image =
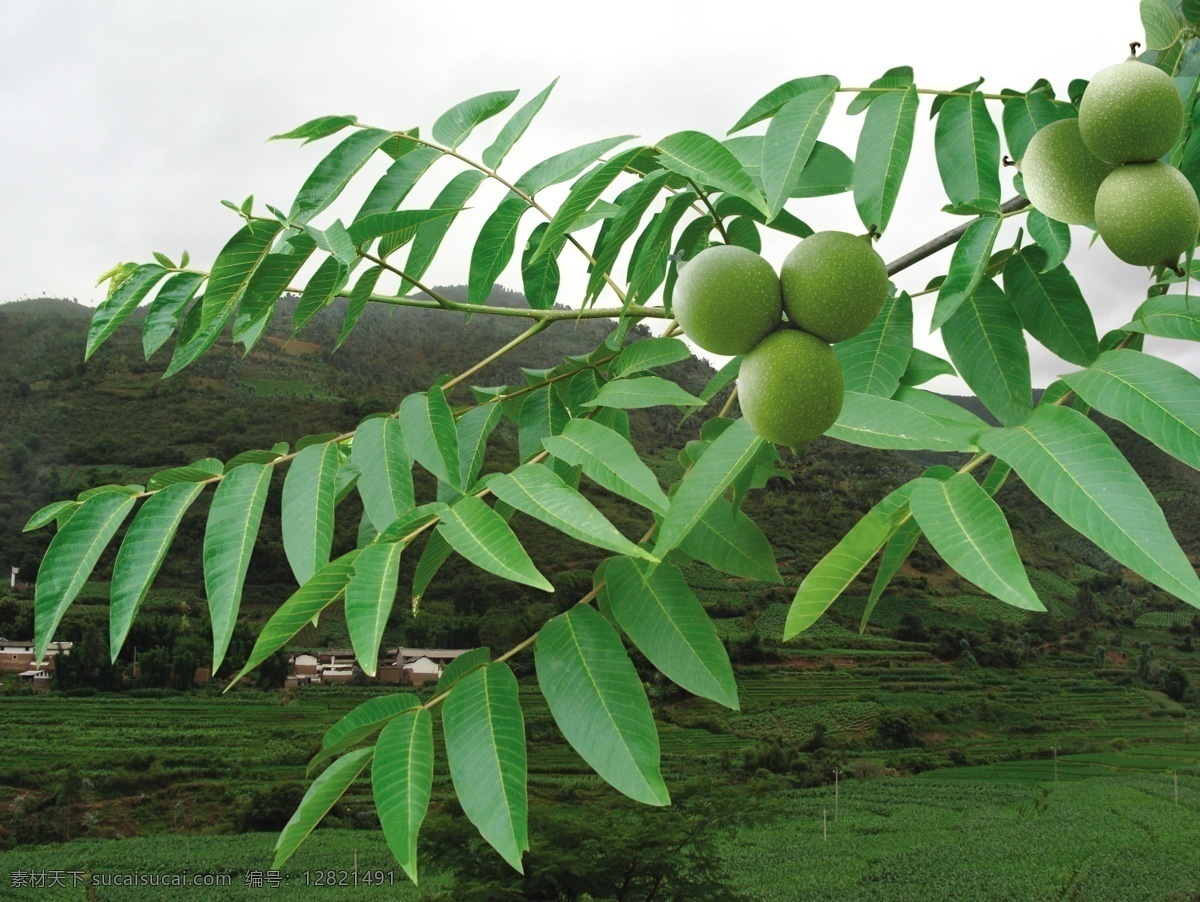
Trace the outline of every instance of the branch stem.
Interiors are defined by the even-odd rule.
[[[441,387],[447,392],[456,385],[491,364],[524,342],[547,328],[552,322],[547,320],[538,320],[528,329],[480,361],[450,380]]]
[[[915,93],[939,96],[969,96],[973,93],[977,93],[988,100],[1004,100],[1010,97],[1023,96],[1019,94],[1000,94],[980,92],[952,91],[924,88],[914,88]],[[835,91],[839,93],[878,93],[908,90],[910,86],[869,87],[860,87],[840,86]]]
[[[692,179],[688,178],[687,180],[707,208],[713,220],[715,226],[723,241],[728,245],[729,239],[723,224],[722,220],[718,215],[707,193]]]
[[[971,225],[981,217],[977,217],[944,233],[912,251],[908,252],[887,265],[887,274],[891,276],[940,251],[956,243]],[[1005,216],[1023,209],[1029,205],[1028,199],[1018,196],[1005,201],[1001,206],[1001,215]]]

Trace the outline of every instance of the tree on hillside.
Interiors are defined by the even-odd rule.
[[[415,881],[417,834],[432,795],[434,713],[441,716],[448,768],[463,812],[504,861],[520,872],[530,847],[524,719],[512,659],[531,651],[538,685],[563,736],[604,780],[637,802],[668,805],[650,702],[626,643],[681,688],[732,708],[739,704],[729,654],[679,566],[695,560],[731,577],[781,583],[770,544],[741,503],[782,473],[780,446],[799,454],[819,435],[868,447],[937,453],[942,461],[883,497],[865,492],[852,474],[823,500],[854,524],[800,582],[782,627],[785,640],[814,625],[872,560],[880,558],[861,624],[922,539],[964,579],[1024,611],[1045,611],[1018,552],[996,492],[1018,480],[1088,542],[1078,543],[1098,569],[1123,567],[1200,608],[1200,581],[1150,491],[1090,413],[1113,417],[1189,465],[1200,466],[1200,378],[1143,349],[1145,336],[1200,340],[1200,315],[1186,293],[1200,219],[1198,106],[1200,6],[1144,3],[1147,53],[1056,91],[1042,79],[1026,90],[917,87],[911,67],[895,67],[866,87],[846,87],[834,76],[799,77],[767,92],[721,138],[687,129],[642,146],[620,136],[557,152],[513,179],[503,161],[549,98],[553,84],[507,116],[486,144],[473,134],[513,106],[517,91],[498,91],[463,100],[424,130],[397,131],[338,114],[312,120],[277,138],[332,143],[289,207],[226,202],[241,223],[208,269],[165,255],[113,267],[87,339],[88,358],[153,294],[141,334],[148,357],[173,340],[167,377],[195,364],[228,328],[248,352],[261,340],[284,292],[300,294],[291,319],[299,331],[336,298],[348,299],[338,346],[371,305],[519,319],[528,327],[476,363],[400,399],[341,434],[281,436],[278,444],[156,472],[144,485],[100,485],[38,511],[26,528],[58,524],[36,581],[35,640],[42,651],[106,547],[128,520],[112,572],[111,647],[115,657],[189,507],[212,489],[203,551],[214,669],[241,680],[334,604],[341,602],[361,672],[375,674],[383,632],[397,597],[401,557],[417,558],[415,579],[401,594],[422,624],[422,596],[454,553],[489,573],[487,584],[551,591],[546,549],[524,547],[510,524],[520,514],[611,554],[571,598],[556,598],[547,618],[518,640],[509,623],[487,622],[489,636],[513,644],[458,657],[429,696],[401,693],[367,701],[324,734],[315,780],[278,839],[276,869],[368,767],[382,827],[399,862]],[[932,116],[936,165],[957,226],[885,264],[873,241],[889,229],[922,107]],[[1065,263],[1074,225],[1091,225],[1121,260],[1150,269],[1146,296],[1123,327],[1099,336],[1089,305]],[[254,638],[237,616],[273,473],[285,470],[280,510],[283,551],[297,587]],[[452,298],[424,281],[444,239],[485,181],[505,189],[474,241],[464,295]],[[583,318],[608,322],[612,333],[589,353],[548,360],[489,385],[489,368],[536,335]],[[702,419],[698,435],[678,449],[679,476],[651,469],[630,442],[630,410],[652,410],[650,425],[669,439],[680,422]],[[817,229],[798,217],[807,197],[844,193],[862,220],[862,235]],[[681,335],[729,362],[697,393],[654,372],[691,354]],[[841,93],[863,123],[853,157],[818,138]],[[579,488],[589,483],[637,504],[643,519],[627,536]],[[1034,399],[1028,350],[1031,337],[1074,369]],[[923,714],[903,711],[882,718],[881,743],[917,745]],[[922,387],[941,374],[961,377],[991,421]],[[949,360],[914,346],[914,303],[929,305]],[[502,421],[517,432],[518,466],[493,471],[488,441]],[[333,544],[339,504],[356,492],[365,510],[350,548]],[[338,199],[372,159],[389,165],[356,211]],[[498,278],[519,270],[526,306],[488,303]],[[943,278],[911,285],[909,266],[951,248]],[[799,241],[781,262],[762,257],[764,231]],[[427,209],[404,206],[411,189],[436,180],[441,190]],[[1008,155],[1022,162],[1005,199],[1001,131]],[[1148,107],[1158,112],[1150,127],[1122,128]],[[582,287],[558,304],[566,267]],[[646,338],[636,327],[659,321],[660,335]],[[974,663],[969,640],[961,636],[961,662]]]

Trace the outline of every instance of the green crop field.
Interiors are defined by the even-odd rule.
[[[1042,899],[1193,900],[1200,866],[1200,774],[1193,769],[1181,776],[1178,805],[1170,778],[1149,765],[1200,764],[1198,750],[1144,749],[1135,756],[1107,756],[1107,761],[1081,756],[1060,760],[1060,767],[1089,766],[1092,779],[1063,779],[1058,788],[1025,779],[1010,780],[977,767],[920,777],[841,782],[836,801],[831,787],[792,791],[768,781],[713,789],[741,812],[717,845],[720,867],[731,898],[920,899]],[[247,885],[269,868],[274,835],[257,833],[234,836],[161,836],[113,841],[85,840],[0,853],[0,898],[49,900],[85,898],[81,890],[13,889],[13,872],[70,871],[107,875],[222,875],[230,884],[219,889],[187,886],[169,889],[98,886],[95,900],[226,899],[452,898],[454,889],[446,873],[425,866],[420,891],[414,890],[390,860],[386,846],[377,831],[318,830],[281,872],[277,889]],[[318,874],[352,881],[355,870],[374,882],[356,888],[313,886]]]
[[[832,794],[827,788],[763,796],[759,822],[740,826],[730,837],[725,861],[736,878],[733,886],[753,899],[972,900],[987,899],[1194,900],[1200,877],[1200,775],[1180,779],[1179,805],[1174,804],[1172,783],[1161,776],[1122,776],[1063,783],[1057,789],[968,778],[951,782],[919,779],[842,783],[836,821]]]

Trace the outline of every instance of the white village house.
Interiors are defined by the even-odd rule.
[[[385,650],[378,662],[376,677],[380,681],[417,686],[436,681],[440,677],[445,665],[467,651],[467,649],[414,648],[400,647]],[[292,687],[320,683],[344,682],[352,678],[356,667],[353,649],[329,649],[321,652],[296,654],[291,659],[291,669],[285,685]]]

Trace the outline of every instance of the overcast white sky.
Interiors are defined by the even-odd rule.
[[[845,85],[864,85],[893,65],[911,64],[919,86],[950,88],[985,75],[985,89],[1022,88],[1045,76],[1065,95],[1068,81],[1122,60],[1128,42],[1142,37],[1137,0],[1093,0],[1086,4],[1022,0],[988,3],[947,0],[824,2],[608,2],[412,3],[381,0],[206,0],[199,2],[124,0],[3,0],[5,27],[0,35],[0,106],[9,131],[0,148],[3,208],[0,301],[47,295],[96,300],[95,277],[118,260],[147,260],[154,249],[176,258],[183,247],[204,267],[240,223],[218,200],[255,197],[286,209],[303,179],[333,143],[264,142],[267,137],[321,114],[352,113],[375,126],[425,127],[454,102],[489,90],[521,88],[515,108],[557,76],[562,78],[550,101],[505,166],[514,175],[554,152],[600,137],[634,133],[648,143],[682,128],[722,135],[756,98],[785,80],[804,75],[835,73]],[[880,253],[889,260],[957,223],[938,211],[945,202],[934,159],[925,97],[913,159]],[[1101,243],[1087,250],[1088,231],[1078,229],[1069,263],[1092,304],[1101,332],[1125,322],[1144,292],[1146,271],[1118,263]],[[471,244],[502,190],[479,191],[429,275],[433,283],[465,282]],[[789,206],[813,227],[861,230],[850,194]],[[822,137],[853,155],[860,119],[844,116],[845,96]],[[901,287],[916,291],[947,265],[947,252],[897,278]],[[1044,352],[1034,352],[1035,383],[1072,368]],[[507,114],[481,128],[465,151],[483,149]],[[564,303],[581,272],[564,252]],[[778,265],[792,244],[784,237],[763,250]],[[925,330],[933,301],[918,300],[918,334]],[[434,190],[454,173],[449,167],[431,172]],[[515,269],[500,280],[519,289]]]

